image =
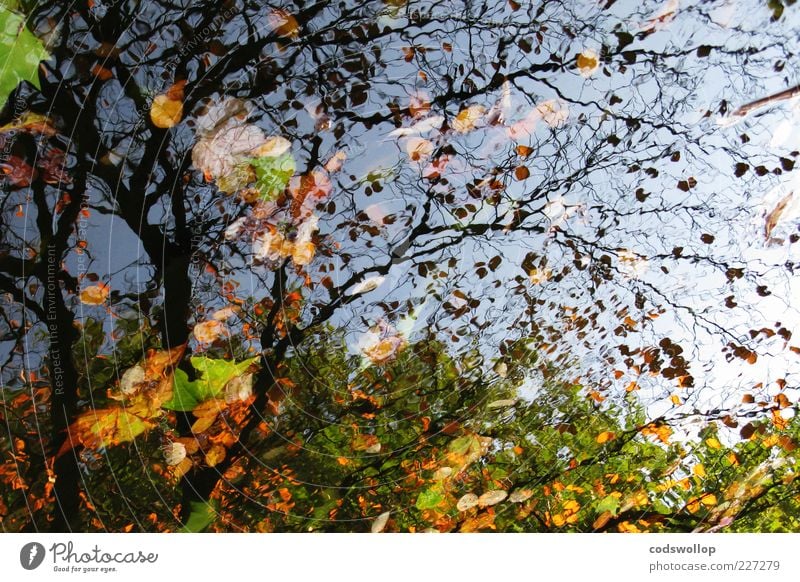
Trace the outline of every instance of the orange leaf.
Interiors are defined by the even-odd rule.
[[[181,121],[183,114],[183,101],[171,99],[167,94],[162,94],[155,97],[151,105],[150,116],[152,122],[157,128],[167,129],[176,125]]]
[[[612,440],[615,438],[615,434],[612,432],[606,431],[599,434],[596,438],[596,443],[603,444]]]

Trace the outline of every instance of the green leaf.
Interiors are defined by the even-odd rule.
[[[257,178],[256,187],[260,190],[263,200],[268,201],[275,199],[285,188],[294,174],[296,166],[294,157],[288,152],[276,157],[265,156],[248,160],[254,169]]]
[[[47,59],[49,55],[40,40],[25,27],[25,17],[7,8],[14,7],[15,3],[3,1],[0,7],[0,108],[4,105],[9,95],[21,81],[29,81],[39,88],[38,73],[38,66],[40,61]]]
[[[206,400],[219,396],[228,382],[232,379],[243,374],[259,358],[255,357],[237,363],[233,361],[196,356],[191,358],[192,365],[198,372],[198,379],[194,381],[189,381],[188,376],[183,370],[177,369],[174,376],[173,397],[161,406],[166,409],[178,411],[190,411]]]
[[[197,501],[193,501],[189,503],[190,505],[190,513],[188,518],[184,525],[179,531],[183,533],[200,533],[213,523],[218,515],[216,502],[212,501],[208,502]]]
[[[416,508],[420,510],[433,509],[442,503],[444,499],[443,493],[440,487],[434,486],[420,493],[416,502]]]
[[[611,495],[608,495],[602,500],[597,504],[596,510],[597,514],[601,514],[606,511],[610,512],[613,516],[617,515],[620,507],[620,503],[619,499]]]
[[[187,373],[180,369],[176,369],[174,374],[173,389],[173,396],[169,401],[162,403],[162,408],[177,411],[192,411],[201,401],[199,394],[199,389],[196,381],[189,382]]]
[[[219,396],[225,386],[230,380],[243,374],[253,363],[257,361],[258,357],[251,358],[238,363],[234,361],[195,356],[190,359],[192,366],[201,374],[197,381],[198,389],[198,397],[202,401]]]

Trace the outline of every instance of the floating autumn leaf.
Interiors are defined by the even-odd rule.
[[[7,134],[11,133],[22,132],[50,137],[54,136],[57,132],[54,126],[52,119],[45,115],[33,112],[27,111],[9,123],[0,127],[0,134]]]
[[[154,421],[129,411],[122,407],[115,407],[111,408],[96,409],[87,414],[83,414],[71,425],[69,430],[70,438],[65,442],[60,454],[79,444],[89,449],[94,450],[134,440],[138,436],[157,425]]]
[[[490,512],[483,512],[472,518],[470,518],[464,521],[459,529],[460,532],[465,533],[475,532],[484,529],[496,529],[494,522],[497,514]]]
[[[270,136],[259,146],[251,152],[254,157],[277,157],[288,151],[291,147],[291,142],[285,138],[278,136]]]
[[[395,359],[398,353],[402,351],[406,344],[405,340],[399,336],[390,336],[379,339],[376,343],[366,346],[363,350],[364,355],[374,364],[379,365],[385,364]]]
[[[616,252],[619,260],[619,269],[625,277],[632,279],[639,279],[648,270],[648,262],[646,258],[627,249],[621,249]]]
[[[129,396],[137,392],[146,380],[145,368],[138,364],[133,366],[125,371],[120,381],[120,389],[123,394]]]
[[[766,217],[765,222],[765,238],[769,241],[772,232],[780,222],[785,212],[794,198],[794,192],[792,191],[779,201]],[[786,213],[788,217],[790,213]]]
[[[101,305],[105,303],[108,297],[110,290],[109,286],[99,282],[98,284],[86,287],[79,293],[79,298],[82,303],[88,305]]]
[[[139,372],[132,373],[131,386],[136,386],[132,393],[124,398],[122,403],[110,407],[93,409],[80,415],[68,429],[68,436],[58,454],[59,456],[79,445],[94,450],[134,440],[139,435],[156,426],[158,418],[162,415],[161,405],[172,396],[172,385],[173,367],[181,358],[185,349],[185,344],[167,351],[149,351],[143,364],[137,365],[145,370],[142,382],[132,382],[141,376]]]
[[[371,533],[381,533],[385,528],[388,522],[391,512],[387,511],[379,515],[371,525]]]
[[[702,506],[709,507],[715,506],[718,502],[716,496],[711,493],[705,493],[697,497],[690,498],[686,504],[686,509],[691,513],[696,513]]]
[[[405,148],[409,158],[413,161],[423,161],[430,157],[434,149],[433,143],[427,139],[416,137],[411,137],[406,142]]]
[[[212,319],[219,321],[224,321],[229,319],[235,316],[239,312],[239,308],[236,306],[228,306],[215,311],[212,315]]]
[[[566,524],[572,524],[577,522],[578,518],[577,512],[580,510],[580,504],[574,500],[569,500],[564,502],[561,513],[552,514],[552,522],[557,527],[561,527]]]
[[[410,97],[408,108],[411,117],[415,118],[419,118],[423,117],[429,113],[431,109],[430,96],[424,92],[420,91]]]
[[[504,361],[498,361],[493,368],[494,372],[501,378],[506,378],[508,375],[508,366]]]
[[[290,256],[295,264],[301,266],[309,264],[313,259],[317,248],[311,240],[318,227],[318,217],[312,215],[295,228],[291,238],[286,230],[271,225],[254,240],[253,249],[255,257],[263,261],[278,261]]]
[[[527,500],[533,496],[534,491],[530,489],[518,489],[513,491],[509,497],[509,501],[513,503],[521,503]]]
[[[654,15],[644,23],[640,25],[640,31],[645,32],[651,32],[660,30],[667,26],[675,17],[679,8],[679,0],[667,0]]]
[[[479,507],[481,508],[495,505],[505,500],[508,495],[507,491],[501,490],[493,490],[485,493],[480,496],[477,501]]]
[[[214,342],[221,336],[227,334],[227,328],[221,321],[215,320],[211,320],[196,324],[193,329],[193,335],[198,342],[205,344],[209,344]]]
[[[264,132],[258,127],[248,124],[231,124],[222,126],[207,137],[199,140],[195,145],[192,151],[192,161],[194,166],[202,170],[209,181],[218,180],[232,173],[237,166],[245,162],[245,158],[262,145],[266,139]]]
[[[481,105],[473,105],[461,110],[451,122],[451,127],[459,133],[467,133],[475,129],[478,123],[486,113],[486,108]]]
[[[453,469],[450,467],[441,467],[436,470],[432,476],[432,479],[436,481],[443,481],[449,478],[453,475]]]
[[[642,428],[640,432],[645,436],[652,436],[664,444],[668,444],[673,431],[668,425],[651,423]]]
[[[301,176],[296,176],[291,179],[288,186],[289,192],[292,197],[292,203],[290,209],[290,213],[293,220],[304,220],[309,217],[317,204],[329,196],[332,190],[332,185],[329,178],[325,172],[314,170]]]
[[[0,162],[0,170],[4,178],[4,182],[9,185],[14,187],[23,188],[28,188],[38,176],[38,172],[20,157],[13,155],[9,155],[4,161]]]
[[[226,455],[226,451],[224,447],[220,444],[216,444],[212,446],[210,450],[205,453],[205,458],[206,464],[210,467],[214,467],[225,459]]]
[[[532,268],[529,272],[529,279],[532,284],[537,285],[542,284],[547,281],[552,277],[552,273],[551,269],[547,268],[540,269]]]
[[[599,58],[596,52],[591,49],[586,49],[577,56],[576,65],[580,73],[585,78],[590,78],[599,67]]]
[[[479,497],[473,493],[467,493],[458,500],[456,507],[460,512],[466,511],[478,505],[479,501]]]
[[[0,107],[4,106],[10,93],[23,81],[27,81],[39,88],[39,62],[50,57],[41,40],[31,32],[26,25],[26,17],[9,8],[16,7],[17,2],[2,2],[0,6],[0,58],[4,64],[0,76]]]
[[[603,444],[612,440],[615,438],[615,433],[608,431],[604,431],[599,434],[596,438],[596,443]]]
[[[296,165],[294,158],[290,153],[287,152],[281,155],[251,158],[247,161],[254,170],[256,177],[256,188],[260,191],[262,200],[267,201],[274,200],[286,187],[289,183],[295,171]]]
[[[692,467],[692,471],[694,475],[700,478],[705,478],[706,476],[706,471],[704,466],[702,463],[698,463]]]
[[[422,172],[423,177],[430,180],[434,180],[442,177],[451,160],[451,155],[440,155],[426,165]]]
[[[168,465],[175,466],[182,462],[187,457],[187,450],[184,444],[177,442],[171,442],[164,446],[163,449],[165,459]]]
[[[375,276],[373,277],[368,277],[357,284],[346,294],[353,296],[370,292],[378,288],[385,280],[385,276]]]
[[[441,127],[444,122],[444,116],[432,116],[422,120],[415,124],[409,127],[403,127],[395,129],[388,134],[391,137],[399,137],[424,134]]]
[[[295,17],[287,11],[282,9],[272,9],[267,16],[267,21],[269,26],[277,35],[288,38],[297,38],[299,35],[299,25]]]
[[[545,101],[533,107],[523,119],[506,128],[507,135],[514,141],[520,141],[532,135],[539,121],[543,121],[548,125],[553,128],[559,127],[568,119],[569,111],[567,104],[558,98],[553,100]]]
[[[563,101],[559,99],[555,99],[546,101],[536,106],[536,109],[539,113],[543,121],[552,128],[560,127],[569,117],[569,110],[567,104]]]
[[[259,358],[255,357],[239,362],[221,359],[216,359],[199,356],[195,356],[190,359],[192,365],[197,371],[197,379],[190,381],[187,373],[181,369],[175,369],[173,392],[170,400],[163,403],[162,407],[169,410],[185,411],[204,410],[197,407],[207,401],[214,401],[213,407],[205,410],[216,411],[224,409],[227,403],[220,398],[224,393],[227,384],[234,378],[245,374],[248,370]],[[237,395],[240,393],[237,386]]]
[[[253,181],[264,198],[272,198],[283,191],[294,172],[295,162],[290,152],[291,142],[280,136],[267,137],[259,127],[245,122],[250,110],[250,105],[238,99],[229,98],[213,105],[196,120],[197,140],[192,151],[192,164],[201,170],[208,181],[216,181],[218,188],[227,194],[243,189]]]
[[[347,154],[342,151],[338,151],[325,163],[324,169],[328,172],[332,174],[339,171],[342,167],[344,163],[347,159]]]
[[[157,95],[153,100],[150,110],[150,117],[153,124],[158,128],[167,129],[176,125],[181,121],[183,114],[183,85],[186,83],[175,85],[171,91],[166,93]]]
[[[254,378],[254,374],[245,374],[233,378],[225,385],[225,403],[232,404],[236,402],[242,402],[246,401],[251,397],[253,392]]]
[[[373,454],[379,452],[381,448],[381,446],[377,436],[370,434],[357,434],[351,443],[351,448],[355,451],[361,451]]]

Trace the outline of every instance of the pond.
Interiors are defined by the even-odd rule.
[[[0,345],[3,415],[0,516],[5,531],[797,531],[797,476],[799,341],[800,196],[796,195],[799,145],[798,8],[789,0],[497,2],[406,0],[315,2],[96,0],[89,4],[2,2],[0,56],[2,207]]]

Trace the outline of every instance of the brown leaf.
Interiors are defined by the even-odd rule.
[[[765,222],[765,238],[769,240],[773,230],[777,225],[780,220],[781,216],[793,198],[794,192],[789,192],[784,198],[780,200],[770,213],[767,216]]]

